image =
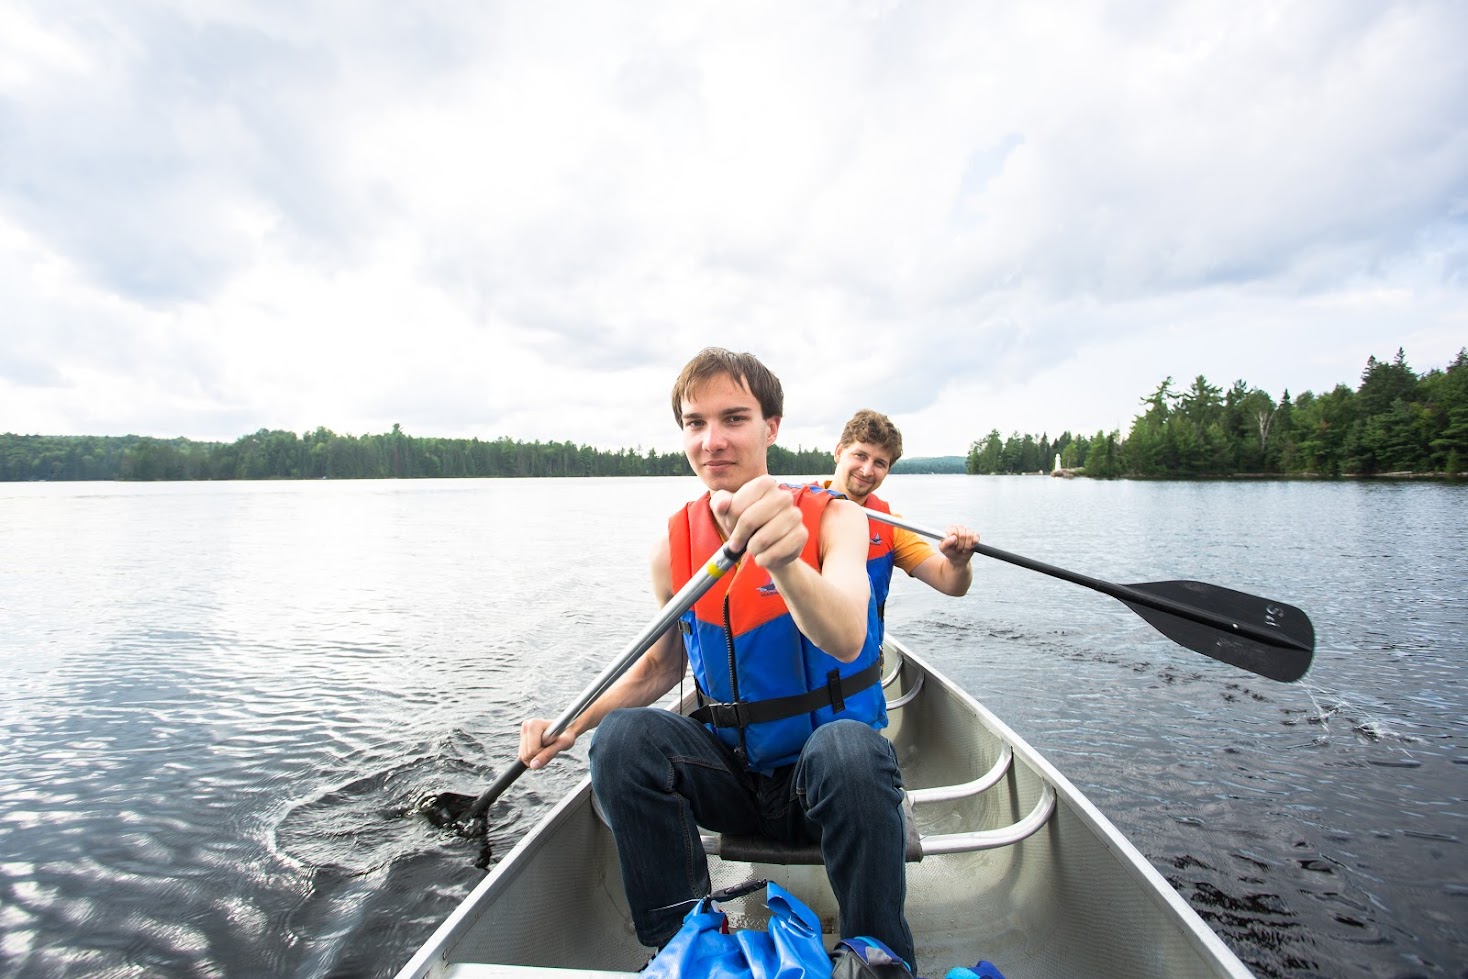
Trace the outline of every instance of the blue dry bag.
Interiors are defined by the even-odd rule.
[[[745,930],[728,933],[726,916],[714,903],[721,895],[702,898],[684,918],[682,927],[641,973],[650,979],[831,979],[831,961],[824,948],[819,918],[799,900],[777,884],[761,881],[766,887],[766,904],[771,913],[767,931]]]
[[[981,960],[972,968],[961,967],[952,969],[946,974],[945,979],[1006,979],[993,963]]]
[[[912,974],[904,960],[878,939],[863,936],[841,940],[833,953],[833,979],[912,979]]]

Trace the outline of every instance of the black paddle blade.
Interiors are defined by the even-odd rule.
[[[492,865],[493,853],[487,830],[487,820],[483,812],[475,813],[477,797],[449,792],[428,794],[419,799],[411,811],[422,815],[439,828],[452,830],[462,837],[481,840],[474,866],[485,871]]]
[[[476,801],[476,797],[452,792],[443,792],[423,796],[413,807],[413,812],[423,815],[430,823],[442,829],[452,829],[464,836],[482,835],[484,831],[484,822],[483,818],[466,820]],[[479,833],[473,832],[475,822]]]
[[[1239,668],[1282,682],[1296,681],[1307,672],[1313,657],[1315,642],[1313,625],[1304,611],[1284,603],[1201,582],[1181,580],[1133,584],[1126,587],[1138,594],[1139,601],[1119,599],[1156,629],[1180,645]]]

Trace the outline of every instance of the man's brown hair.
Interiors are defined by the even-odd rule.
[[[744,384],[756,398],[764,418],[780,418],[783,414],[783,392],[780,380],[751,353],[735,353],[723,348],[709,347],[704,349],[685,365],[672,388],[672,406],[675,419],[680,429],[683,423],[682,404],[698,387],[719,376],[727,376],[737,383]]]
[[[889,463],[895,464],[902,455],[902,440],[901,433],[888,416],[870,409],[860,409],[848,422],[842,432],[837,448],[838,452],[847,446],[858,443],[867,443],[884,449],[890,456]]]

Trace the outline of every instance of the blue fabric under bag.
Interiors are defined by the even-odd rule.
[[[749,930],[727,932],[727,916],[716,907],[713,897],[701,899],[685,917],[680,929],[641,973],[652,979],[831,979],[832,963],[824,948],[819,918],[793,895],[775,883],[766,882],[766,904],[771,913],[767,931]]]

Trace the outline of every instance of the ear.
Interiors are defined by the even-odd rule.
[[[765,445],[768,446],[772,445],[776,440],[781,421],[780,415],[764,419],[767,429]]]

